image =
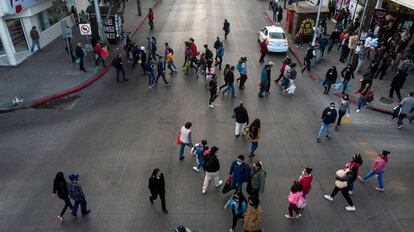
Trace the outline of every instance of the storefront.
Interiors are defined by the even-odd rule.
[[[31,29],[35,26],[39,32],[40,38],[40,46],[44,47],[62,34],[62,25],[66,25],[73,26],[73,21],[69,13],[73,0],[18,0],[6,1],[0,0],[0,66],[14,66],[20,63],[32,54],[30,50],[32,43],[30,36]]]

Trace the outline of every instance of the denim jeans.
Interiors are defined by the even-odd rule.
[[[258,96],[261,97],[263,97],[263,95],[266,89],[267,89],[267,85],[265,84],[261,84]]]
[[[35,39],[32,41],[31,52],[35,51],[34,50],[35,46],[39,47],[38,48],[38,50],[40,50],[40,46],[39,39]]]
[[[174,63],[172,62],[168,62],[167,67],[171,72],[172,72],[177,69]],[[173,66],[174,69],[172,69]]]
[[[366,106],[368,104],[367,99],[365,99],[361,97],[360,97],[358,101],[358,109],[361,109],[361,106]]]
[[[227,86],[227,88],[223,91],[225,92],[230,91],[232,97],[236,96],[235,95],[234,83],[233,85],[233,83],[229,83]]]
[[[183,159],[184,157],[184,150],[185,146],[189,146],[190,148],[190,144],[189,143],[185,143],[181,142],[180,145],[179,155],[180,159]]]
[[[202,168],[204,163],[203,154],[197,154],[197,167],[198,169]]]
[[[154,76],[153,72],[147,72],[148,80],[148,85],[151,86],[154,84],[155,77]]]
[[[368,179],[374,175],[378,175],[378,176],[377,180],[378,178],[379,188],[381,188],[382,190],[383,186],[383,175],[384,171],[378,172],[379,173],[372,171],[374,170],[370,170],[364,178],[363,176],[363,179],[364,181]]]
[[[250,142],[252,143],[251,146],[251,153],[253,153],[257,150],[258,144],[258,142]]]
[[[72,211],[72,215],[75,216],[77,216],[77,211],[80,204],[81,210],[82,215],[86,214],[87,210],[86,205],[87,207],[87,203],[85,199],[85,198],[80,199],[82,200],[75,200]]]
[[[317,139],[320,139],[324,130],[327,129],[327,135],[329,138],[330,134],[331,124],[326,124],[323,122],[322,121],[317,137]]]

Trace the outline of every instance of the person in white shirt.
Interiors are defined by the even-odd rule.
[[[186,122],[184,126],[181,128],[180,135],[180,146],[179,155],[179,159],[182,160],[184,159],[184,150],[185,146],[193,147],[191,146],[193,146],[191,138],[191,132],[190,127],[191,129],[192,123],[190,122]]]

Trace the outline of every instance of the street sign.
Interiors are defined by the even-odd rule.
[[[90,24],[79,24],[80,31],[81,35],[92,35],[91,27]]]

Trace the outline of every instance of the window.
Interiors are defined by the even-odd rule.
[[[36,15],[37,19],[39,23],[39,31],[43,31],[52,26],[68,15],[68,10],[65,2],[60,0],[56,0],[55,2],[54,0],[52,7],[48,8],[48,9],[41,12]]]
[[[20,19],[7,19],[6,22],[9,32],[10,36],[16,52],[19,52],[24,51],[28,49],[26,40],[22,25]]]
[[[4,47],[2,43],[1,38],[0,39],[0,55],[4,55],[5,53]]]
[[[285,39],[286,37],[284,33],[276,32],[270,32],[270,38],[273,39]]]

